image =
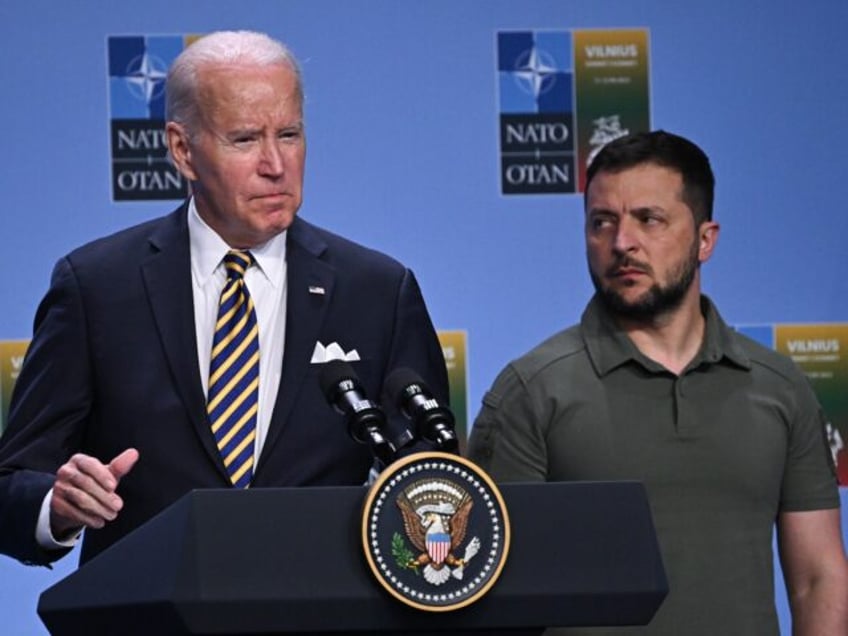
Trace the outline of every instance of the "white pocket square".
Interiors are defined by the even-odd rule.
[[[331,343],[325,347],[320,341],[316,341],[311,360],[311,364],[322,364],[333,360],[356,361],[361,360],[358,353],[355,348],[346,353],[340,345],[336,342]]]

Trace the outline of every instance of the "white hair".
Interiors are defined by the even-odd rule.
[[[203,36],[184,49],[170,67],[166,82],[166,119],[184,125],[191,130],[197,122],[199,113],[197,100],[198,72],[202,66],[212,64],[241,64],[261,66],[287,65],[295,75],[297,96],[302,106],[303,96],[301,73],[297,60],[286,46],[263,33],[248,31],[220,31]]]

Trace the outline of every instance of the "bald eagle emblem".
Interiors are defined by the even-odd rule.
[[[473,500],[464,489],[445,479],[429,479],[416,482],[408,487],[397,497],[396,502],[402,516],[405,534],[412,545],[418,552],[417,556],[406,547],[399,535],[395,537],[393,553],[399,566],[417,571],[421,568],[425,580],[434,585],[441,585],[452,577],[462,579],[465,566],[480,549],[480,538],[474,537],[466,544],[461,559],[456,556],[464,542]]]

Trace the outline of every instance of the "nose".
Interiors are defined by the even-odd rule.
[[[259,164],[259,171],[262,176],[277,178],[283,175],[284,169],[284,159],[282,151],[275,139],[263,141],[262,151]]]
[[[617,226],[614,238],[613,248],[616,253],[624,254],[635,251],[638,244],[635,229],[629,221],[623,220]]]

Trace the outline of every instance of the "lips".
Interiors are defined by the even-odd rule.
[[[616,277],[628,277],[633,276],[644,275],[647,273],[643,270],[634,268],[623,268],[613,271],[612,275]]]
[[[645,275],[649,274],[649,268],[645,266],[640,266],[630,262],[628,263],[617,263],[607,269],[606,275],[611,278],[625,278]]]

